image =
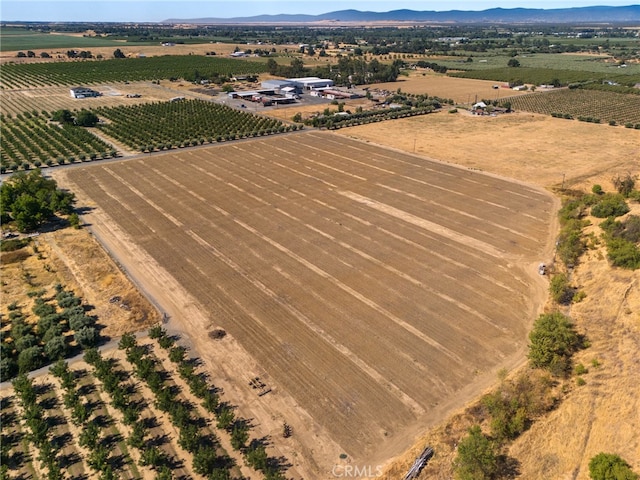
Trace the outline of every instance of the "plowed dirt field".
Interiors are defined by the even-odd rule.
[[[521,357],[530,324],[546,298],[546,284],[536,275],[537,262],[550,260],[556,201],[542,189],[324,132],[307,132],[68,170],[60,180],[96,209],[84,219],[96,222],[129,251],[133,263],[138,251],[163,274],[135,280],[162,305],[158,292],[179,284],[204,316],[187,320],[196,349],[217,349],[215,341],[207,339],[207,331],[222,326],[264,372],[275,395],[290,397],[294,406],[312,417],[319,435],[297,436],[303,452],[321,450],[316,442],[325,435],[355,460],[388,458],[409,446],[417,429],[429,423],[434,410],[495,376],[497,368]],[[330,477],[331,465],[320,461],[314,478]],[[237,372],[238,379],[249,378],[252,372]]]

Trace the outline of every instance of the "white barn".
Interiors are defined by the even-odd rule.
[[[333,80],[329,79],[323,79],[316,77],[305,77],[301,78],[296,78],[286,79],[300,88],[306,90],[313,90],[321,88],[326,88],[334,86]]]
[[[72,98],[76,98],[78,99],[90,97],[97,97],[101,95],[100,93],[96,91],[86,87],[75,87],[70,89],[70,94]]]

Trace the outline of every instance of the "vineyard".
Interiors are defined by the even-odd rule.
[[[2,140],[0,147],[0,171],[4,172],[8,170],[15,171],[21,168],[25,170],[34,167],[47,166],[112,157],[117,154],[113,147],[90,133],[84,128],[72,125],[59,126],[48,122],[48,113],[35,111],[20,114],[13,118],[9,116],[0,115],[0,136]]]
[[[139,81],[171,78],[192,80],[197,77],[212,79],[219,77],[227,77],[237,74],[256,74],[266,72],[267,68],[265,63],[215,57],[191,55],[168,55],[159,57],[111,59],[97,61],[91,60],[49,63],[15,64],[10,63],[2,66],[2,77],[0,81],[0,89],[29,88],[60,85],[82,85],[109,82]]]
[[[640,97],[636,95],[626,95],[608,92],[578,89],[563,89],[549,92],[541,92],[528,95],[507,98],[511,104],[513,109],[570,118],[588,118],[595,119],[599,122],[614,122],[621,125],[634,126],[640,123]]]
[[[285,126],[281,121],[260,116],[235,109],[227,106],[201,100],[185,100],[108,108],[99,108],[94,110],[98,116],[109,121],[99,127],[104,133],[134,149],[144,152],[199,145],[233,139],[266,135],[297,129],[297,126]]]
[[[640,82],[640,74],[626,74],[560,69],[522,67],[513,68],[515,67],[503,67],[480,70],[474,70],[459,72],[452,72],[448,75],[455,77],[506,82],[514,84],[531,84],[536,85],[553,84],[558,82],[563,85],[567,85],[572,83],[613,81],[625,85],[633,85]]]
[[[33,476],[52,479],[67,478],[77,479],[97,475],[102,479],[129,478],[156,478],[161,479],[206,477],[218,479],[245,478],[249,475],[259,475],[272,480],[284,479],[283,457],[268,456],[266,441],[262,438],[251,438],[251,426],[248,420],[236,415],[235,409],[221,398],[221,392],[209,382],[200,370],[198,359],[191,358],[187,349],[180,345],[159,326],[149,329],[149,337],[139,342],[133,334],[126,334],[120,339],[117,350],[106,355],[95,349],[86,350],[83,366],[72,368],[61,359],[50,368],[51,375],[32,380],[22,373],[13,382],[13,392],[4,392],[1,398],[2,468],[3,478]]]

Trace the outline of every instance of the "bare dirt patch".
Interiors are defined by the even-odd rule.
[[[235,369],[223,370],[238,387],[238,365],[245,365],[239,376],[264,378],[274,391],[258,401],[260,420],[267,426],[286,420],[298,432],[293,453],[311,479],[327,477],[342,451],[359,462],[384,460],[409,445],[417,426],[433,420],[433,410],[456,396],[457,401],[494,376],[496,367],[520,360],[527,328],[544,297],[543,284],[533,268],[541,256],[550,254],[551,240],[549,224],[556,206],[547,194],[535,188],[335,136],[313,133],[273,138],[65,172],[66,183],[83,198],[91,197],[97,208],[85,217],[104,230],[100,234],[149,294],[178,313],[171,322],[188,332],[206,332],[222,326],[229,335],[219,342],[202,335],[192,337],[195,348],[215,369],[223,358],[235,363]],[[212,346],[234,341],[241,348],[234,357]],[[200,314],[185,318],[182,305]]]

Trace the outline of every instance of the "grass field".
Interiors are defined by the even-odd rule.
[[[405,430],[428,416],[430,409],[474,381],[477,373],[490,371],[522,348],[530,318],[539,306],[534,266],[547,246],[553,200],[537,189],[326,134],[308,133],[277,140],[252,141],[231,146],[67,172],[72,188],[91,198],[132,242],[136,243],[185,288],[210,316],[209,324],[199,326],[204,331],[220,325],[240,343],[270,375],[275,385],[288,392],[347,453],[360,458],[390,447],[398,453],[407,442]]]
[[[522,67],[547,69],[603,73],[617,75],[634,75],[640,73],[640,64],[630,63],[624,69],[618,68],[618,63],[608,55],[538,54],[523,54],[515,57]],[[447,58],[441,59],[434,57],[432,61],[451,69],[476,70],[485,70],[506,67],[509,58],[504,55],[491,55],[473,54],[471,62],[467,62],[465,58]]]

